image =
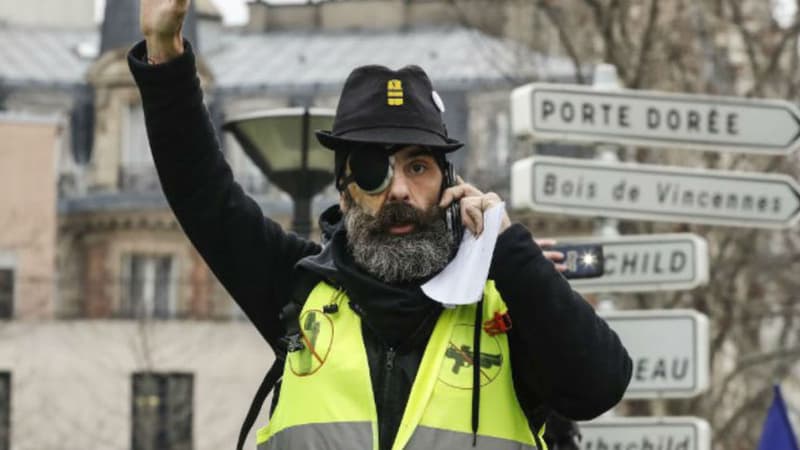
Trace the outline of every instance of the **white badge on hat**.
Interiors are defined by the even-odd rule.
[[[445,107],[444,103],[442,99],[436,91],[434,90],[431,95],[434,102],[437,108],[443,113],[445,112]]]

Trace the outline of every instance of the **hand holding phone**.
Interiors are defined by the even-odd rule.
[[[453,236],[453,241],[456,248],[460,245],[463,234],[463,227],[459,200],[454,200],[447,206],[446,213],[446,220],[448,228]],[[454,186],[457,184],[457,180],[453,166],[450,162],[447,161],[444,173],[444,178],[445,188]]]
[[[556,251],[564,254],[564,258],[560,263],[567,267],[562,273],[568,279],[590,278],[601,277],[604,273],[604,258],[602,245],[598,244],[559,244],[547,248],[548,251]]]

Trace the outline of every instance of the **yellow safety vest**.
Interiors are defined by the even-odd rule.
[[[289,353],[284,370],[280,398],[269,424],[259,430],[257,436],[258,450],[378,449],[377,416],[366,353],[362,338],[360,317],[351,310],[345,294],[322,281],[312,290],[298,319],[306,349]],[[471,413],[473,376],[472,351],[476,304],[443,310],[424,352],[392,449],[435,450],[529,450],[536,449],[534,438],[514,391],[507,335],[481,333],[481,366],[480,413],[477,446],[472,448]],[[484,320],[490,320],[496,312],[506,312],[506,305],[490,280],[484,290]],[[324,307],[333,303],[339,305],[336,313],[324,313]]]

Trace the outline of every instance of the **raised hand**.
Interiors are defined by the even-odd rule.
[[[492,192],[484,193],[472,185],[464,182],[460,177],[457,177],[457,184],[448,188],[443,192],[439,206],[444,208],[454,201],[459,201],[461,209],[462,221],[464,225],[473,235],[477,236],[481,234],[484,228],[483,217],[483,212],[489,209],[502,201],[498,195]],[[501,219],[500,233],[510,226],[510,219],[505,211]]]
[[[146,40],[149,63],[154,64],[162,63],[174,58],[184,52],[182,34],[183,21],[189,7],[190,0],[140,0],[140,29]]]
[[[549,260],[554,263],[556,269],[560,272],[565,272],[567,269],[567,265],[562,262],[565,257],[563,253],[558,251],[548,250],[552,247],[555,246],[557,242],[552,239],[533,239],[536,243],[542,250],[544,256]]]

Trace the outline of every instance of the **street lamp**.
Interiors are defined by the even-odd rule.
[[[250,112],[228,118],[223,125],[223,129],[231,132],[244,150],[271,182],[289,194],[292,198],[294,205],[292,228],[299,236],[308,237],[311,229],[311,199],[333,180],[334,152],[321,146],[314,136],[314,130],[331,129],[334,113],[331,109],[299,107]]]

